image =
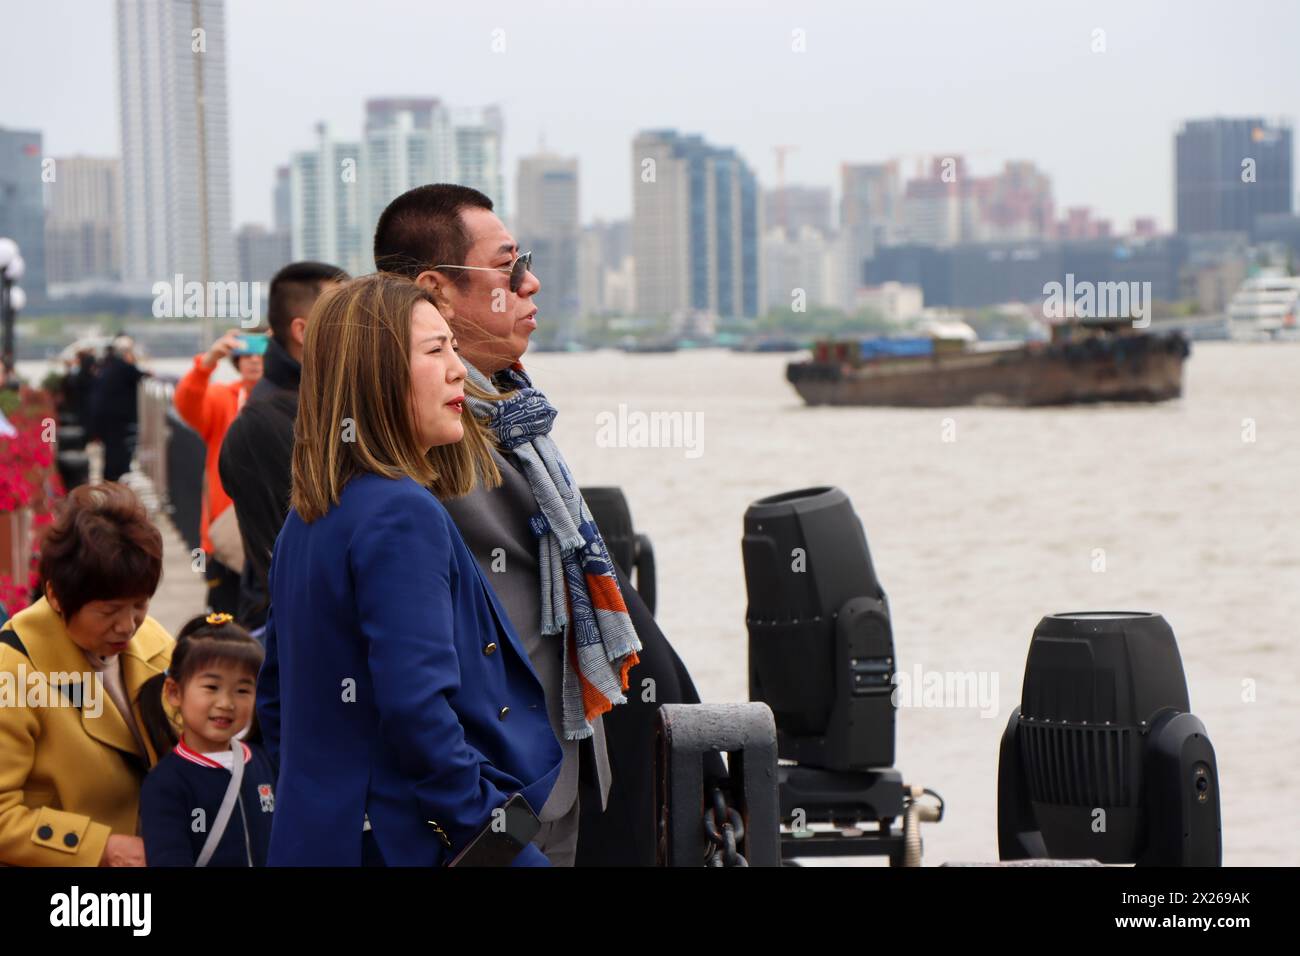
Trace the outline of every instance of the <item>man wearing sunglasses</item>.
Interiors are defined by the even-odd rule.
[[[462,356],[490,375],[518,360],[527,348],[531,334],[537,327],[537,306],[532,299],[542,286],[530,269],[532,254],[521,251],[485,196],[467,187],[431,186],[425,190],[467,190],[487,205],[465,204],[448,215],[445,204],[455,203],[460,192],[421,194],[417,212],[406,216],[381,216],[380,223],[402,226],[435,253],[436,262],[413,262],[408,250],[397,250],[387,256],[387,264],[377,262],[381,253],[376,246],[377,267],[385,271],[399,272],[443,294],[454,309],[456,333]],[[398,204],[417,189],[394,201],[388,209],[402,211]]]
[[[574,667],[566,675],[565,650],[569,632],[555,633],[556,618],[546,609],[566,606],[565,591],[572,581],[567,564],[559,585],[547,588],[560,564],[547,544],[556,513],[538,456],[551,452],[552,473],[568,471],[546,433],[522,445],[501,439],[503,452],[493,456],[504,482],[497,489],[478,488],[465,497],[443,502],[509,615],[545,690],[549,716],[565,756],[560,775],[544,807],[536,808],[543,829],[533,841],[555,865],[652,865],[654,861],[653,728],[658,704],[700,701],[688,673],[620,568],[609,560],[607,577],[592,580],[591,565],[583,565],[591,589],[583,595],[598,611],[602,642],[625,664],[633,661],[625,701],[602,713],[585,715],[582,701],[573,706]],[[542,285],[531,269],[531,254],[521,251],[484,194],[460,185],[437,184],[414,188],[391,202],[379,219],[373,244],[377,269],[409,276],[451,306],[449,319],[469,374],[492,390],[523,396],[517,410],[501,412],[513,424],[525,418],[531,431],[547,433],[554,410],[519,362],[537,325],[535,297]],[[569,610],[578,618],[583,601],[571,601]],[[603,551],[598,536],[589,554]],[[563,559],[572,560],[572,545],[567,545]],[[653,696],[640,693],[644,686],[653,686]],[[583,669],[583,679],[599,678]]]

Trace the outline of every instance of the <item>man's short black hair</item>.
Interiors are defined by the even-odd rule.
[[[312,261],[298,261],[285,266],[276,273],[271,282],[268,300],[268,321],[273,338],[282,346],[288,347],[289,341],[289,328],[293,318],[307,315],[321,292],[323,283],[330,281],[346,281],[350,278],[347,272],[333,265]]]
[[[471,241],[459,213],[466,208],[494,209],[492,200],[480,191],[462,185],[441,183],[419,186],[407,191],[392,201],[379,217],[374,238],[374,256],[377,270],[402,275],[414,279],[419,273],[439,264],[464,265]],[[461,287],[470,277],[462,270],[453,270],[450,279]]]

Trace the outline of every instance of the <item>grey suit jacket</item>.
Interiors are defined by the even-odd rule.
[[[560,775],[544,807],[537,811],[542,823],[558,819],[570,811],[577,797],[582,750],[587,749],[587,765],[595,770],[603,810],[607,804],[611,775],[602,718],[592,721],[594,735],[583,742],[564,739],[562,715],[562,640],[558,635],[543,637],[540,633],[540,589],[537,539],[527,522],[540,508],[513,454],[493,452],[493,457],[504,481],[501,487],[487,491],[481,485],[467,496],[443,502],[508,615],[531,660],[544,689],[550,721],[564,754]]]

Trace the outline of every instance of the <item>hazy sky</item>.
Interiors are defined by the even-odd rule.
[[[516,157],[534,151],[543,135],[550,150],[580,157],[582,218],[619,217],[630,214],[631,139],[639,128],[675,127],[739,149],[767,187],[775,184],[774,145],[795,145],[785,167],[788,184],[837,185],[839,162],[904,157],[909,175],[918,156],[964,154],[977,174],[994,170],[1007,158],[1033,159],[1052,177],[1058,206],[1090,204],[1123,227],[1136,215],[1154,214],[1163,226],[1172,226],[1172,137],[1183,118],[1257,114],[1294,120],[1300,112],[1300,4],[1292,0],[1209,2],[1002,0],[935,2],[691,2],[622,3],[456,0],[226,0],[234,224],[270,220],[272,170],[314,141],[313,124],[324,119],[338,136],[359,136],[365,99],[385,95],[432,95],[457,108],[500,102],[505,111],[507,191],[512,206]],[[113,0],[6,0],[2,86],[11,93],[0,110],[0,126],[41,129],[47,156],[118,154]],[[792,52],[792,30],[805,30],[806,53]],[[1105,52],[1091,52],[1095,29],[1104,30]],[[505,52],[491,50],[495,29],[504,29]]]

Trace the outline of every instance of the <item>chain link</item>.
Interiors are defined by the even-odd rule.
[[[744,837],[743,821],[738,811],[729,805],[726,795],[720,787],[714,787],[711,794],[711,807],[705,811],[703,819],[705,831],[710,841],[706,848],[705,865],[712,867],[747,867],[748,863],[744,856],[738,852],[737,846]]]

